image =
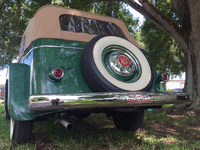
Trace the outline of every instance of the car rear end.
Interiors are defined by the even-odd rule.
[[[190,102],[190,98],[188,93],[161,93],[162,89],[160,82],[166,79],[166,75],[158,75],[144,53],[140,51],[141,48],[129,33],[124,23],[114,18],[106,17],[70,9],[53,6],[44,6],[36,14],[33,19],[31,19],[22,39],[18,63],[9,65],[8,82],[8,97],[6,101],[8,112],[11,117],[11,139],[15,140],[19,143],[28,141],[26,139],[30,138],[32,121],[37,117],[50,114],[64,113],[69,116],[73,115],[79,118],[86,117],[91,113],[105,113],[112,116],[116,125],[119,129],[136,131],[142,123],[144,116],[144,110],[151,108],[160,108],[164,104],[175,104],[179,103]],[[109,46],[103,48],[110,50],[101,50],[103,54],[99,54],[97,49],[107,41]],[[135,83],[141,83],[145,85],[137,90],[129,90],[132,84],[137,88],[142,85]],[[104,91],[96,90],[95,86],[101,87],[104,84]],[[126,67],[129,67],[131,74],[127,78]],[[130,79],[136,71],[139,73],[134,80]],[[127,89],[120,88],[120,82],[124,85],[128,85]],[[94,70],[90,73],[90,65],[91,63]],[[118,61],[110,61],[117,56]],[[120,120],[130,127],[120,124]],[[137,69],[132,65],[138,62]],[[116,62],[114,69],[111,64]],[[143,79],[149,79],[146,84]],[[23,127],[25,132],[19,132]],[[144,72],[148,72],[148,76],[145,76]],[[89,53],[93,55],[90,59]],[[85,52],[90,48],[90,52]],[[123,121],[125,117],[129,118]],[[104,40],[103,44],[99,44]],[[122,44],[119,46],[120,40]],[[99,73],[101,70],[105,71]],[[117,76],[113,75],[115,72]],[[113,81],[110,81],[111,77]]]

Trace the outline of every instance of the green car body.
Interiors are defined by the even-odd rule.
[[[100,16],[93,14],[76,10],[49,5],[42,7],[30,21],[24,33],[21,43],[18,62],[9,65],[8,74],[5,87],[5,103],[6,119],[11,119],[10,128],[10,139],[14,140],[18,143],[27,143],[31,136],[33,122],[37,117],[58,114],[64,113],[68,116],[74,116],[80,119],[88,117],[92,113],[105,113],[109,116],[112,116],[115,124],[118,129],[135,131],[139,128],[143,121],[144,115],[144,110],[155,108],[160,108],[164,104],[173,104],[187,102],[191,101],[187,93],[165,93],[161,83],[168,76],[161,74],[157,74],[150,61],[143,50],[129,33],[124,23],[118,19],[104,16]],[[63,120],[59,122],[66,127],[68,123]],[[56,121],[60,120],[58,117]]]
[[[83,76],[81,65],[81,59],[84,48],[87,43],[84,43],[72,41],[68,41],[52,39],[39,39],[34,41],[23,56],[19,63],[10,64],[9,67],[9,113],[14,119],[22,121],[25,120],[32,120],[39,116],[48,114],[53,112],[35,112],[29,110],[29,102],[28,100],[30,95],[54,94],[69,93],[93,93],[92,89],[89,87]],[[51,68],[55,68],[60,67],[64,71],[65,75],[61,82],[52,82],[48,80],[47,74],[48,70],[51,70]],[[160,82],[159,76],[154,70],[154,83],[152,87],[151,92],[163,92],[162,84]],[[39,47],[45,45],[57,46],[59,47]],[[69,48],[63,48],[65,47],[71,47]]]

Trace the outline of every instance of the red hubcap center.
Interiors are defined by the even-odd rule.
[[[126,56],[120,56],[118,59],[119,62],[122,66],[127,67],[130,65],[130,62]]]

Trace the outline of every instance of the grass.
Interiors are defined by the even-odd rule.
[[[54,120],[34,122],[32,142],[22,145],[13,144],[9,139],[9,121],[5,120],[3,104],[0,104],[0,149],[12,149],[39,150],[45,149],[54,150],[62,150],[69,149],[82,150],[86,149],[91,150],[105,149],[114,150],[126,149],[139,150],[156,150],[160,149],[166,150],[171,149],[176,150],[200,149],[200,141],[198,135],[200,135],[200,124],[196,124],[196,127],[188,126],[187,122],[194,123],[200,122],[197,118],[193,117],[184,117],[180,116],[175,118],[165,113],[156,113],[156,111],[149,111],[145,112],[145,119],[143,124],[141,128],[136,132],[125,132],[117,130],[111,118],[107,118],[105,114],[93,114],[88,118],[81,121],[77,120],[72,117],[67,119],[67,120],[73,124],[72,130],[68,130],[58,123],[54,124]],[[169,105],[164,107],[170,107]],[[191,137],[187,137],[188,134]]]
[[[167,105],[163,105],[162,108],[169,108],[173,106],[175,104],[165,104]]]
[[[9,129],[9,121],[6,121],[5,119],[4,112],[4,108],[2,104],[0,104],[0,149],[4,149],[6,147],[10,145],[8,144],[9,138],[9,134],[10,136]]]

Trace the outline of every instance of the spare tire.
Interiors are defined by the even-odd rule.
[[[82,64],[83,74],[86,81],[93,91],[98,92],[106,92],[110,91],[114,92],[127,91],[148,91],[151,89],[153,82],[153,74],[149,63],[147,59],[143,53],[134,45],[130,42],[122,38],[114,36],[109,36],[101,35],[92,39],[86,46],[82,55]]]

